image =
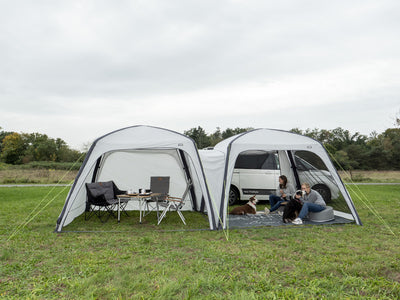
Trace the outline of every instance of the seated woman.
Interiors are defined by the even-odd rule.
[[[289,201],[291,196],[295,193],[295,190],[292,184],[288,183],[287,177],[285,175],[281,175],[280,177],[279,175],[279,185],[276,191],[276,195],[270,195],[269,199],[271,208],[270,209],[266,208],[265,209],[265,213],[267,214],[276,210],[279,208],[282,202]]]
[[[311,189],[309,184],[304,182],[301,186],[301,188],[304,193],[302,197],[299,199],[302,201],[303,205],[297,218],[291,223],[298,225],[304,224],[303,223],[302,219],[306,217],[309,212],[319,212],[325,209],[326,208],[326,204],[322,196],[316,191]]]

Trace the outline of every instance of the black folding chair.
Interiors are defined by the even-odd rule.
[[[96,215],[102,223],[106,222],[109,218],[111,216],[115,217],[115,209],[120,202],[120,210],[126,213],[125,208],[129,200],[118,200],[117,195],[124,194],[127,192],[122,190],[117,187],[113,181],[108,181],[106,182],[102,182],[86,183],[87,199],[87,206],[85,214],[85,220],[90,219],[92,215]]]

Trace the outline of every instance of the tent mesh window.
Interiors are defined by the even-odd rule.
[[[296,166],[301,184],[306,182],[310,184],[311,188],[319,192],[324,198],[325,202],[335,210],[347,213],[351,212],[336,184],[331,174],[325,164],[319,156],[309,151],[296,151],[294,154]]]

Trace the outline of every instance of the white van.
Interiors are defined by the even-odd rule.
[[[239,200],[247,200],[253,195],[257,195],[258,200],[269,200],[269,195],[274,194],[278,185],[278,180],[281,173],[278,152],[274,151],[267,152],[265,151],[245,151],[238,156],[232,178],[229,197],[229,206],[235,203]],[[339,196],[339,191],[328,171],[319,169],[314,166],[299,156],[295,155],[295,162],[299,177],[300,182],[308,182],[313,190],[317,190],[323,197],[326,202],[329,202],[332,198],[335,199]]]

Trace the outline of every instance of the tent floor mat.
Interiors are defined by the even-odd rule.
[[[247,215],[228,215],[228,224],[229,228],[241,228],[252,227],[275,226],[298,226],[291,223],[284,223],[282,220],[282,216],[276,213],[265,215],[266,214]],[[336,216],[334,220],[326,222],[314,222],[307,219],[303,221],[303,225],[320,225],[343,224],[354,223],[353,219],[352,221],[342,217]]]

